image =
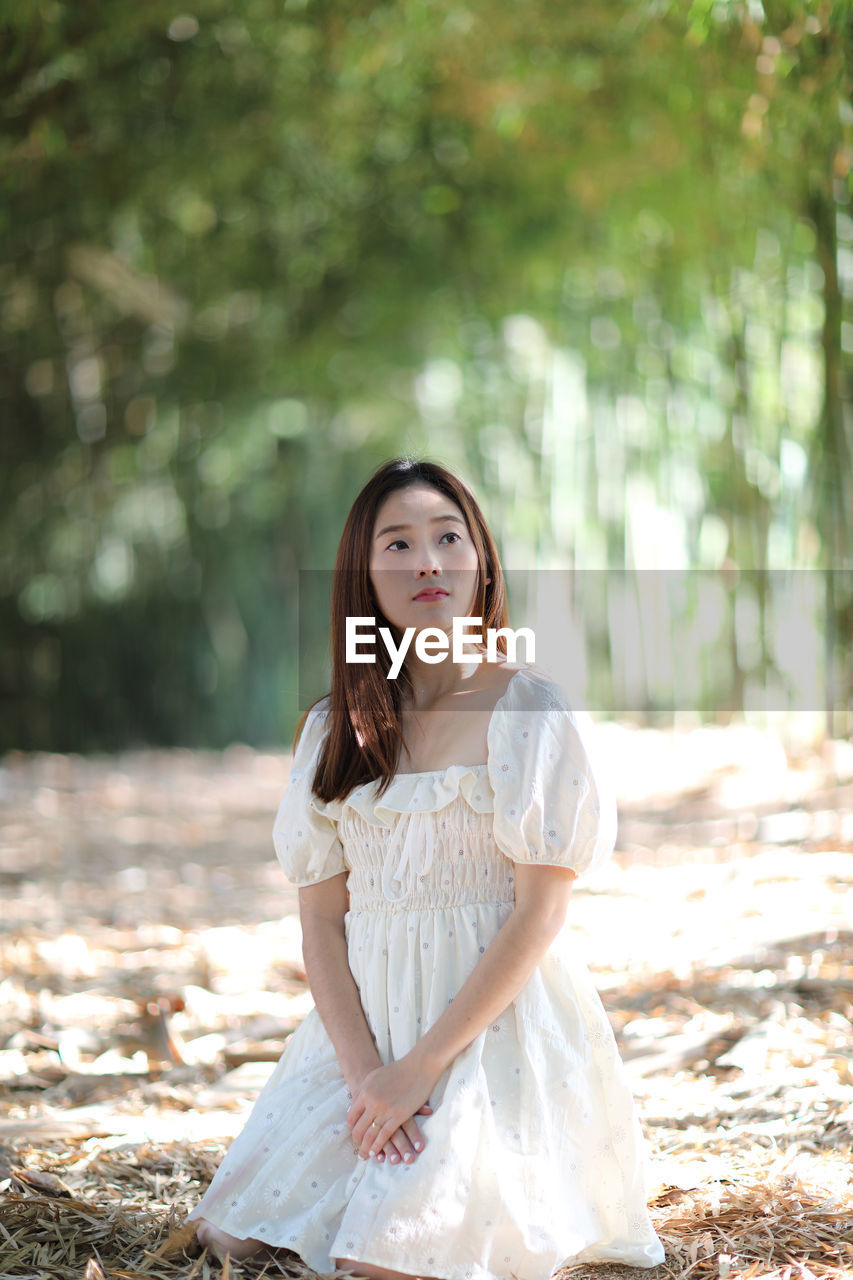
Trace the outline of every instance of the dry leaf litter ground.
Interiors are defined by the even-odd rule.
[[[0,1277],[175,1280],[179,1277],[311,1276],[293,1256],[279,1252],[225,1267],[200,1249],[183,1218],[209,1180],[291,1031],[310,1006],[302,970],[295,896],[273,859],[270,826],[287,778],[288,756],[235,747],[223,752],[142,751],[107,757],[8,754],[0,774]],[[620,831],[615,860],[574,892],[572,927],[586,951],[631,1076],[654,1161],[653,1214],[668,1260],[652,1271],[615,1267],[573,1269],[574,1280],[853,1277],[853,1036],[853,746],[840,740],[816,748],[782,721],[771,731],[737,725],[660,731],[601,726],[619,783]]]

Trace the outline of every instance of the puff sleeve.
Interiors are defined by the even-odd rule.
[[[559,685],[535,669],[523,668],[512,678],[495,708],[489,728],[488,776],[494,795],[494,839],[499,849],[514,862],[560,865],[581,874],[596,868],[610,856],[615,845],[617,821],[615,795],[594,741],[596,727],[586,712],[573,711]]]
[[[330,701],[328,695],[311,708],[296,747],[288,785],[279,807],[273,829],[273,841],[278,860],[288,879],[297,887],[312,885],[347,870],[334,814],[340,810],[333,802],[326,804],[313,795],[311,787],[327,729]]]

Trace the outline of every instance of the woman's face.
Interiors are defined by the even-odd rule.
[[[414,625],[416,634],[424,627],[438,627],[450,636],[454,616],[467,617],[472,615],[479,579],[479,567],[477,553],[461,510],[452,500],[428,484],[416,483],[390,494],[378,511],[372,535],[369,565],[369,576],[378,605],[388,620],[401,630]]]

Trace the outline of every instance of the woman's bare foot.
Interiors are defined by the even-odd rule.
[[[200,1244],[215,1254],[223,1262],[227,1252],[234,1261],[246,1259],[252,1256],[265,1246],[263,1242],[252,1238],[246,1239],[237,1238],[226,1233],[205,1219],[200,1219],[197,1230],[197,1238]]]

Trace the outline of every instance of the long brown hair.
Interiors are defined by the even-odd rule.
[[[387,679],[392,661],[384,645],[377,645],[375,663],[346,663],[345,658],[345,629],[347,617],[368,616],[389,628],[398,646],[403,633],[387,619],[378,606],[369,577],[370,548],[377,515],[385,499],[392,493],[421,482],[438,490],[462,511],[479,560],[479,576],[474,616],[482,617],[481,643],[485,644],[485,631],[509,626],[505,587],[498,551],[476,499],[463,482],[438,463],[406,456],[382,463],[355,499],[339,542],[332,582],[330,631],[332,663],[330,730],[321,752],[312,787],[314,794],[325,802],[345,798],[354,786],[379,778],[383,780],[377,795],[382,795],[396,774],[402,743],[402,708],[404,690],[414,693],[405,664],[396,680]],[[298,724],[293,746],[294,750],[310,708]],[[497,636],[497,649],[506,657],[505,637]]]

